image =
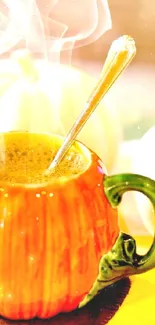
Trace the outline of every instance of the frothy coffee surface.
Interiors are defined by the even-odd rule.
[[[62,143],[63,139],[54,135],[42,134],[33,134],[26,132],[22,133],[16,132],[11,132],[9,133],[5,133],[0,135],[0,180],[15,183],[35,184],[53,180],[64,177],[71,177],[82,172],[87,168],[88,164],[88,157],[85,156],[82,150],[80,145],[77,143],[70,149],[60,164],[56,169],[54,173],[49,176],[44,176],[44,172],[49,166]]]

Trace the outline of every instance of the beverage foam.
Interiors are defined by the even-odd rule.
[[[45,176],[44,173],[46,171],[53,159],[62,142],[60,139],[55,136],[44,134],[35,134],[27,133],[12,132],[8,133],[5,133],[0,136],[0,177],[1,181],[5,181],[15,183],[23,183],[33,184],[45,182],[51,180],[57,179],[63,177],[71,177],[80,173],[87,168],[88,161],[84,155],[79,149],[76,145],[70,149],[59,165],[55,170],[50,176]]]

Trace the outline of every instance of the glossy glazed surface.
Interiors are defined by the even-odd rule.
[[[100,165],[98,156],[91,152],[91,163],[87,171],[73,179],[61,183],[57,182],[35,187],[30,187],[22,185],[10,185],[6,183],[0,184],[0,314],[8,318],[15,319],[29,319],[34,317],[47,318],[55,315],[60,312],[67,312],[76,308],[83,297],[90,289],[98,273],[98,264],[102,255],[112,247],[118,235],[119,230],[116,210],[111,208],[105,196],[102,183],[103,183],[104,171]]]

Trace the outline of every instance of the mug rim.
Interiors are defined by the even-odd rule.
[[[79,148],[76,150],[82,153],[87,162],[86,167],[81,170],[83,171],[76,173],[78,174],[73,174],[70,176],[61,176],[57,178],[54,178],[54,181],[50,180],[38,183],[25,183],[15,182],[13,183],[9,181],[1,181],[0,179],[0,192],[4,191],[3,190],[3,187],[15,188],[28,189],[37,189],[46,187],[52,185],[62,185],[74,180],[78,178],[84,174],[88,171],[92,163],[92,153],[91,149],[90,149],[80,141],[79,140],[75,140],[74,142],[76,145],[77,143]],[[18,133],[21,134],[40,135],[44,135],[52,138],[56,138],[61,141],[66,137],[55,133],[43,132],[30,132],[26,130],[12,130],[14,131],[0,132],[0,137],[6,134]]]

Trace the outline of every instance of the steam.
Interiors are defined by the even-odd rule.
[[[10,51],[24,41],[25,46],[32,52],[42,53],[45,57],[54,52],[58,53],[65,50],[72,51],[72,48],[80,47],[95,41],[106,31],[111,28],[111,18],[107,0],[1,0],[0,5],[0,54]]]
[[[39,80],[33,84],[23,75],[9,88],[0,99],[1,116],[0,117],[0,132],[19,129],[27,130],[31,132],[50,132],[65,135],[65,122],[62,123],[61,116],[68,116],[68,113],[64,113],[68,106],[62,105],[63,89],[67,92],[67,86],[69,90],[67,98],[70,98],[70,88],[74,81],[81,87],[81,83],[77,83],[78,75],[74,76],[69,74],[68,68],[66,71],[64,65],[61,65],[62,61],[70,67],[72,52],[73,48],[79,47],[95,41],[107,30],[111,28],[111,18],[107,0],[0,0],[0,55],[12,52],[18,48],[27,48],[31,53],[38,54],[40,57],[48,60],[33,60],[35,69],[39,72]],[[83,103],[78,108],[80,111]],[[77,98],[74,92],[73,97]]]

